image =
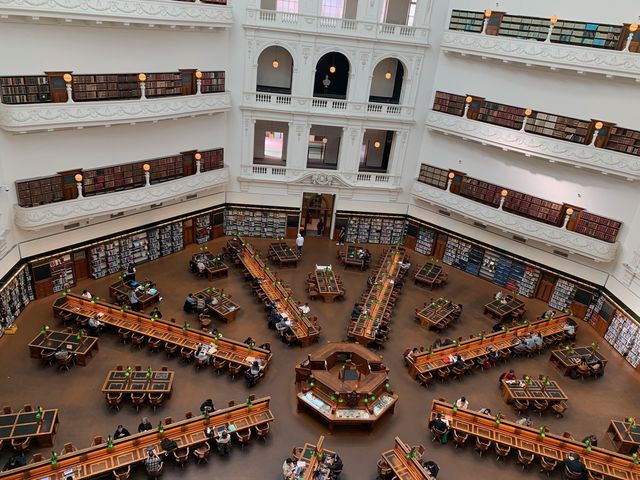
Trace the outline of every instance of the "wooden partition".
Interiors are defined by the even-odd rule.
[[[414,448],[402,441],[399,437],[395,437],[393,449],[383,453],[382,457],[393,471],[396,478],[404,480],[420,480],[422,479],[429,480],[433,479],[429,472],[424,468],[420,462],[420,457]]]

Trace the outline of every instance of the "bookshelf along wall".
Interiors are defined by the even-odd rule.
[[[590,138],[589,134],[591,130],[591,121],[583,120],[541,112],[533,112],[527,122],[525,129],[526,132],[554,138],[571,142],[585,144]]]
[[[5,329],[12,326],[18,316],[35,297],[33,289],[31,276],[28,268],[24,265],[16,271],[0,288],[0,337]]]
[[[484,101],[481,105],[476,120],[502,126],[509,128],[521,129],[525,116],[525,109],[520,107],[515,107],[488,101]]]
[[[210,149],[212,150],[200,151],[202,156],[201,163],[201,171],[203,172],[223,168],[224,166],[224,149]]]
[[[570,306],[576,294],[577,286],[573,283],[564,279],[559,279],[556,284],[549,303],[552,308],[563,311]]]
[[[459,116],[463,116],[465,107],[465,96],[448,93],[440,91],[436,91],[433,107],[433,110],[439,111],[450,114]]]
[[[510,15],[503,15],[499,27],[498,36],[504,36],[528,40],[545,41],[548,35],[549,27],[549,20],[535,17],[526,17]]]
[[[52,203],[59,201],[64,200],[62,176],[50,177],[20,181],[16,181],[16,188],[19,206],[35,206]]]
[[[203,72],[201,87],[201,93],[216,93],[225,91],[225,73],[226,72],[222,71]]]
[[[448,181],[448,175],[449,171],[428,165],[422,163],[420,170],[418,181],[427,184],[443,189],[446,189]]]
[[[181,95],[183,87],[182,76],[180,72],[174,72],[172,73],[152,73],[148,75],[145,84],[146,90],[145,95],[151,97]]]
[[[224,231],[225,235],[237,235],[253,237],[272,237],[277,238],[286,236],[287,218],[287,213],[282,211],[251,209],[239,208],[226,208],[224,214]]]
[[[579,22],[568,20],[559,20],[555,25],[550,39],[552,43],[557,43],[606,49],[619,50],[625,46],[621,39],[624,28],[623,26],[593,23]]]
[[[605,335],[605,340],[613,346],[632,366],[637,367],[640,362],[640,338],[639,334],[640,330],[639,324],[616,309],[609,327]]]
[[[450,30],[459,30],[477,33],[483,32],[482,31],[484,20],[484,12],[467,11],[454,9],[452,12],[449,27]]]
[[[563,205],[552,202],[519,192],[510,190],[503,205],[503,210],[507,211],[545,223],[557,226],[561,225],[564,219],[564,213],[565,209]]]
[[[115,100],[139,98],[141,94],[140,85],[138,79],[138,74],[132,73],[128,74],[79,75],[75,75],[72,82],[73,88],[73,97],[74,101],[80,101]]]
[[[199,216],[195,218],[195,235],[196,243],[201,244],[207,242],[211,237],[211,216],[208,212],[207,214]]]
[[[462,177],[459,194],[462,196],[473,199],[481,203],[487,204],[496,207],[498,207],[500,203],[500,194],[502,187],[470,177]]]
[[[435,240],[435,231],[426,227],[420,227],[418,231],[418,235],[417,237],[415,251],[421,254],[428,256],[432,254],[434,246]]]
[[[395,244],[404,239],[407,221],[403,218],[359,215],[339,215],[347,220],[347,226],[345,236],[347,242],[381,244]]]
[[[48,76],[15,76],[13,77],[0,77],[0,92],[2,104],[17,104],[40,103],[51,102],[51,95]]]

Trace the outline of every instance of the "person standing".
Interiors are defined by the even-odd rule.
[[[302,233],[298,233],[296,240],[297,253],[299,257],[300,255],[301,257],[303,248],[304,242],[304,237],[300,234]]]
[[[131,305],[131,309],[136,312],[140,311],[140,307],[139,300],[136,294],[134,289],[130,289],[129,294],[128,292],[129,301]]]
[[[322,236],[323,235],[324,227],[324,222],[322,218],[320,218],[317,224],[317,234],[318,236]]]

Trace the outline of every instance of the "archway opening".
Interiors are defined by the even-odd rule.
[[[279,46],[272,46],[267,48],[260,54],[257,64],[257,72],[256,91],[285,94],[291,94],[293,71],[293,59],[289,52],[284,48]]]
[[[374,69],[372,79],[369,98],[370,102],[399,104],[401,99],[404,76],[404,68],[401,62],[394,58],[387,58],[380,61]]]
[[[322,56],[318,61],[316,65],[316,69],[313,94],[314,97],[318,97],[342,99],[346,99],[348,86],[350,66],[348,60],[343,54],[336,52],[331,52]]]

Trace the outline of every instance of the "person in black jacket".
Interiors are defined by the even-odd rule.
[[[215,409],[215,407],[212,399],[209,398],[202,403],[200,407],[200,410],[203,414],[205,411],[209,413],[213,412]]]
[[[437,413],[435,418],[430,421],[428,425],[429,430],[430,429],[435,429],[441,432],[445,432],[449,430],[449,425],[442,419],[442,415],[441,413]]]
[[[563,464],[567,470],[575,474],[582,474],[581,479],[586,480],[587,478],[587,470],[585,466],[580,459],[579,455],[570,452],[563,462]]]
[[[138,427],[138,432],[142,432],[151,430],[153,427],[148,417],[143,417],[143,418],[141,422]]]
[[[113,436],[115,440],[129,436],[130,436],[130,432],[122,425],[118,425],[116,430]]]

